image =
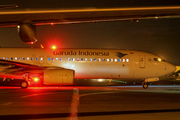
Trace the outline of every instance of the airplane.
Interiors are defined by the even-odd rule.
[[[85,79],[83,78],[91,79],[89,78],[96,79],[110,79],[114,78],[119,79],[144,79],[143,88],[148,88],[147,82],[152,81],[157,81],[158,77],[175,71],[175,67],[171,64],[166,62],[158,56],[148,53],[138,51],[116,50],[94,49],[60,49],[52,50],[46,49],[12,48],[0,48],[1,53],[0,58],[0,77],[4,78],[3,81],[7,78],[18,79],[22,79],[20,86],[24,89],[30,85],[37,82],[41,82],[42,84],[51,85],[57,84],[66,85],[73,84],[73,79]],[[180,12],[180,6],[172,6],[168,7],[147,7],[129,8],[125,8],[85,9],[77,9],[61,10],[63,9],[49,10],[2,10],[0,12],[0,27],[17,27],[19,35],[22,41],[28,44],[33,44],[37,41],[36,36],[36,25],[44,25],[65,24],[93,22],[117,21],[120,20],[130,20],[134,22],[138,22],[140,18],[141,19],[175,18],[179,18]],[[18,7],[15,5],[10,6],[0,6],[0,8],[7,8]]]
[[[0,6],[0,28],[7,27],[17,27],[18,29],[19,36],[22,41],[28,44],[33,44],[37,41],[36,34],[36,25],[48,25],[63,24],[82,23],[93,22],[91,23],[97,22],[114,21],[125,20],[129,20],[135,22],[139,22],[140,19],[144,19],[173,18],[179,18],[180,16],[180,6],[150,7],[144,7],[122,8],[103,8],[95,9],[97,8],[77,9],[64,9],[46,10],[48,9],[42,10],[33,10],[29,9],[25,10],[8,9],[8,10],[5,8],[17,8],[17,5],[2,5],[4,6]]]
[[[173,65],[167,62],[158,56],[150,53],[145,52],[128,50],[110,49],[68,49],[56,48],[55,45],[52,49],[50,48],[0,48],[0,78],[5,78],[2,80],[6,80],[6,78],[17,79],[22,79],[20,86],[24,90],[33,84],[35,85],[39,83],[46,85],[73,85],[74,79],[142,79],[143,81],[142,85],[145,89],[149,88],[147,82],[158,81],[158,77],[162,76],[175,71],[176,67]]]

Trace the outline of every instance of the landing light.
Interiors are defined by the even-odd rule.
[[[39,80],[39,79],[40,78],[36,77],[32,79],[36,82],[40,81]]]

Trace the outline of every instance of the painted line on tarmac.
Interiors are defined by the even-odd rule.
[[[180,94],[180,91],[176,91],[162,90],[124,90],[122,91],[135,92],[141,92],[154,93],[173,93]]]
[[[114,93],[116,92],[99,92],[97,93],[92,93],[84,94],[80,95],[80,97],[92,95],[101,94]]]
[[[79,90],[76,88],[74,88],[72,99],[72,101],[70,111],[69,120],[78,120],[78,114],[77,116],[78,112],[79,100]]]
[[[38,94],[33,94],[20,97],[21,98],[26,98],[36,96],[44,95],[49,94],[54,94],[52,93],[42,93]]]
[[[7,106],[13,103],[14,102],[8,102],[6,103],[0,105],[2,106]]]

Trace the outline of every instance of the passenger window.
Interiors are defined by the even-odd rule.
[[[125,59],[123,59],[123,62],[125,62]]]
[[[79,61],[79,58],[77,58],[77,61]]]
[[[98,61],[100,62],[101,60],[99,57]]]
[[[61,61],[62,61],[62,58],[58,59]]]
[[[20,60],[21,60],[20,56],[19,59]]]
[[[38,61],[38,58],[36,58],[36,61]]]
[[[70,58],[68,58],[68,61],[70,61]]]
[[[51,61],[51,58],[48,58],[48,61]]]
[[[29,60],[29,57],[27,57],[27,60]]]
[[[92,61],[92,58],[90,58],[90,61]]]
[[[56,61],[58,61],[58,58],[56,58]]]
[[[111,59],[111,62],[113,62],[113,59]]]
[[[5,57],[2,57],[3,60],[5,60]]]
[[[72,58],[72,61],[75,61],[75,58]]]
[[[85,61],[87,61],[87,58],[85,58]]]
[[[43,57],[41,57],[40,60],[43,61]]]
[[[107,62],[109,62],[109,59],[107,59]]]
[[[81,61],[83,61],[83,58],[81,58]]]
[[[96,58],[94,58],[94,61],[96,61]]]
[[[105,61],[104,57],[102,61]]]
[[[13,60],[13,57],[11,57],[11,60]]]
[[[126,62],[129,62],[129,59],[126,59]]]
[[[7,60],[9,60],[9,57],[7,57]]]
[[[116,62],[117,62],[117,59],[113,60]]]
[[[32,62],[33,61],[33,57],[31,57]]]
[[[15,60],[17,60],[17,57],[15,57]]]
[[[25,60],[24,56],[23,59],[24,60]]]
[[[52,58],[52,61],[54,61],[54,58]]]
[[[120,62],[121,62],[121,59],[117,60]]]

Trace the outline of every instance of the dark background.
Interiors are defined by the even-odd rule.
[[[64,25],[42,26],[37,26],[37,34],[38,42],[33,45],[27,45],[21,41],[18,37],[17,28],[0,28],[0,47],[40,47],[40,43],[46,47],[48,47],[52,44],[57,44],[61,48],[104,48],[123,49],[138,50],[152,53],[158,55],[163,58],[167,61],[175,65],[180,65],[180,54],[179,50],[180,44],[180,18],[172,18],[170,19],[162,19],[142,20],[138,23],[127,21],[109,22],[95,23],[73,24]],[[180,6],[180,0],[167,0],[169,1],[161,0],[105,0],[43,0],[3,0],[5,1],[0,1],[0,5],[16,4],[20,7],[14,9],[62,9],[85,8],[100,8],[123,7],[130,7],[153,6]]]

